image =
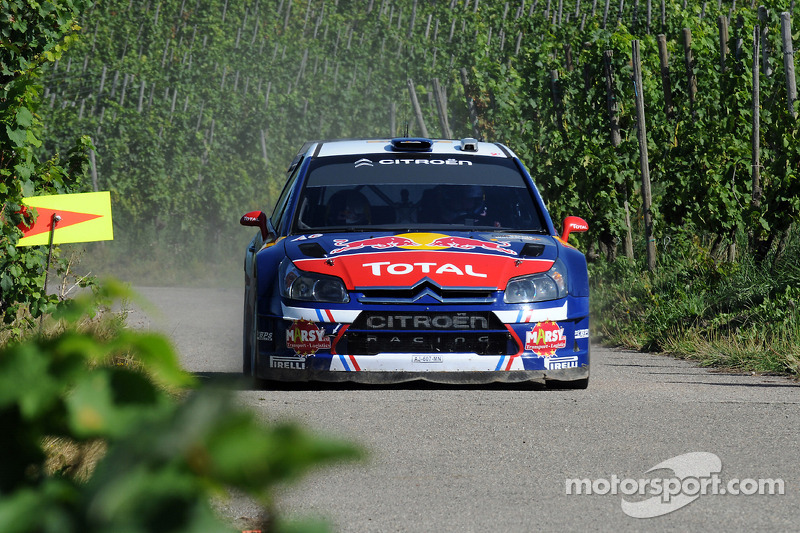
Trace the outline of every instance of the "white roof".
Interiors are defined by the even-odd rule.
[[[343,155],[378,154],[403,154],[428,153],[448,155],[470,155],[504,157],[509,157],[497,144],[484,142],[477,142],[477,151],[466,152],[461,150],[461,140],[443,140],[439,139],[433,140],[432,152],[399,151],[392,149],[390,139],[366,139],[364,140],[343,140],[321,141],[322,145],[316,157]],[[508,154],[514,158],[515,154],[508,148],[504,147]]]

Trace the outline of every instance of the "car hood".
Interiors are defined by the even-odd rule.
[[[503,290],[510,278],[549,270],[558,256],[558,245],[554,237],[543,235],[469,232],[423,233],[366,232],[362,233],[320,234],[287,237],[284,241],[286,254],[300,270],[341,277],[348,290],[375,288],[411,287],[426,280],[441,287]]]

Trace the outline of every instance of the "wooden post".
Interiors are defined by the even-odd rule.
[[[610,6],[610,0],[606,0],[604,10],[601,28],[606,29],[607,24],[607,20]]]
[[[791,34],[791,21],[789,12],[783,12],[781,15],[781,34],[783,53],[783,58],[786,81],[788,110],[793,118],[797,119],[797,111],[795,108],[794,103],[797,99],[796,81],[793,54],[793,46]]]
[[[626,231],[624,238],[625,256],[630,259],[634,259],[632,228],[630,216],[630,206],[627,197],[625,198],[624,205],[625,221]],[[627,187],[625,187],[625,194],[628,195]]]
[[[397,128],[396,127],[396,123],[397,103],[393,100],[390,106],[390,137],[395,137]]]
[[[288,2],[287,5],[287,10],[285,16],[283,28],[285,32],[288,27],[289,21],[293,2]],[[226,1],[226,8],[227,6],[227,0]],[[223,17],[223,23],[224,21],[224,15]]]
[[[557,127],[561,132],[563,129],[563,103],[561,97],[561,91],[559,83],[558,71],[554,69],[550,71],[551,85],[551,93],[556,114]]]
[[[424,120],[417,96],[413,80],[410,77],[407,82],[412,105],[422,137],[429,138],[429,134],[426,126]]]
[[[433,78],[434,98],[439,116],[442,133],[443,138],[452,139],[453,135],[449,125],[446,98],[442,87],[438,78]]]
[[[465,96],[467,101],[467,104],[473,135],[476,139],[480,139],[480,132],[478,128],[478,122],[477,113],[474,101],[470,96],[470,89],[467,72],[466,68],[461,67],[460,73]]]
[[[721,72],[726,72],[726,59],[728,52],[728,42],[729,38],[728,23],[727,17],[721,15],[718,17],[718,21],[720,44],[720,64]]]
[[[96,164],[96,155],[94,149],[89,149],[89,156],[90,170],[92,182],[93,191],[98,193],[98,176]]]
[[[574,69],[574,68],[571,43],[564,46],[566,70],[571,73]]]
[[[618,108],[616,96],[614,91],[612,58],[613,56],[613,50],[606,50],[603,54],[603,63],[605,79],[607,102],[607,107],[609,118],[612,147],[617,148],[621,145],[621,137],[617,112]],[[633,259],[633,247],[629,206],[627,198],[627,188],[626,183],[616,184],[617,195],[622,198],[625,198],[624,203],[626,230],[624,237],[624,245],[626,257]]]
[[[762,66],[763,74],[767,77],[771,77],[773,72],[769,55],[768,26],[768,22],[769,14],[765,6],[761,5],[758,9],[758,17],[761,30],[760,41],[760,48],[762,56]]]
[[[119,103],[120,106],[124,106],[125,99],[127,86],[128,82],[131,77],[129,74],[125,74]]]
[[[643,208],[647,254],[647,262],[648,270],[654,271],[656,266],[655,245],[653,234],[653,221],[651,207],[651,194],[647,140],[644,105],[642,85],[641,59],[638,39],[632,42],[632,54],[637,122],[637,135],[640,147],[640,160],[642,183],[642,190]]]
[[[683,36],[683,43],[684,47],[687,82],[691,110],[693,117],[696,113],[696,108],[695,110],[697,87],[696,77],[694,73],[694,62],[691,47],[692,36],[690,28],[684,28],[682,32]]]
[[[413,30],[415,23],[416,16],[417,10],[417,0],[413,0],[412,11],[410,20],[407,35],[407,39],[411,38],[413,34]]]
[[[609,116],[609,121],[611,141],[612,147],[617,148],[621,143],[621,136],[617,112],[618,108],[616,96],[614,91],[613,76],[613,67],[611,61],[613,54],[613,50],[606,50],[603,54],[603,66],[605,79],[607,111]]]
[[[268,156],[266,138],[266,131],[259,129],[261,149],[262,149],[262,154],[266,169],[268,166]]]
[[[752,74],[753,78],[752,131],[752,201],[753,205],[757,210],[760,206],[760,202],[762,193],[760,183],[760,77],[759,54],[760,36],[761,32],[759,26],[755,26],[753,40],[753,65]]]
[[[144,91],[145,93],[146,84],[144,79],[141,80],[137,109],[137,113],[141,114],[143,107]]]
[[[743,15],[738,15],[736,23],[736,36],[735,43],[734,54],[736,65],[736,71],[737,73],[741,72],[742,66],[742,60],[743,38],[742,36],[744,24]]]
[[[668,53],[666,41],[666,36],[663,34],[658,34],[657,39],[660,62],[660,67],[662,83],[662,87],[664,96],[664,107],[665,113],[668,119],[672,119],[674,115],[674,109],[672,101],[671,81],[669,72]]]

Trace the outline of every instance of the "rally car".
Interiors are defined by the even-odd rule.
[[[289,381],[350,381],[366,383],[394,383],[420,379],[440,383],[539,382],[585,388],[589,378],[589,286],[585,256],[568,242],[570,232],[589,230],[581,217],[566,217],[559,236],[526,167],[507,146],[474,140],[392,139],[314,141],[306,143],[289,166],[287,180],[271,216],[259,210],[243,215],[241,225],[259,227],[245,256],[243,372],[258,379]]]

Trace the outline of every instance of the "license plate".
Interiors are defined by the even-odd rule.
[[[442,355],[418,355],[416,356],[412,356],[412,363],[443,363]]]

